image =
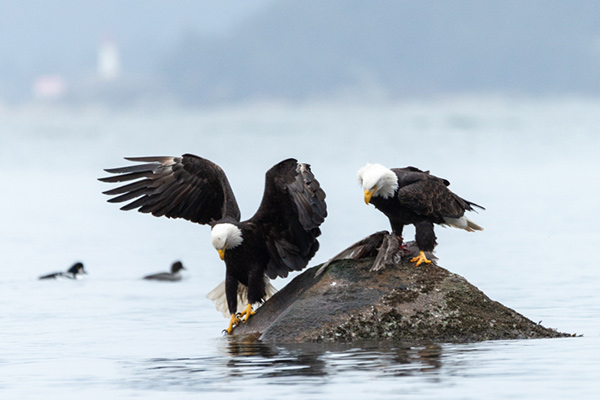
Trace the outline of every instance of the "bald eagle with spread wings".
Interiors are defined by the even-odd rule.
[[[261,204],[252,218],[242,222],[239,208],[225,173],[218,165],[206,159],[189,154],[178,157],[138,157],[125,159],[142,164],[104,170],[114,175],[99,180],[110,183],[132,182],[103,193],[116,197],[107,200],[112,203],[132,201],[121,208],[171,218],[182,218],[196,223],[211,225],[211,242],[226,265],[226,281],[209,294],[223,312],[230,316],[230,323],[226,330],[229,335],[235,327],[255,313],[253,306],[262,302],[275,291],[268,281],[277,277],[287,277],[289,272],[302,270],[320,247],[317,238],[321,233],[319,227],[327,216],[325,195],[309,166],[291,158],[280,162],[267,171],[264,193]]]
[[[474,207],[485,208],[460,197],[448,189],[449,181],[438,177],[414,167],[398,168],[389,169],[379,164],[368,164],[358,171],[358,179],[364,191],[364,200],[367,205],[372,204],[387,216],[390,222],[392,230],[402,245],[402,233],[405,225],[414,224],[416,232],[415,238],[420,254],[410,260],[418,265],[425,263],[431,263],[423,252],[432,252],[437,244],[434,229],[434,224],[449,226],[472,232],[484,229],[464,216],[466,211],[474,211]]]

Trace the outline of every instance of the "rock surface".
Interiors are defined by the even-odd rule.
[[[313,342],[344,342],[366,340],[417,340],[463,342],[501,339],[545,338],[571,336],[537,324],[511,309],[491,299],[460,276],[449,272],[433,263],[416,266],[408,261],[412,254],[407,254],[379,271],[371,271],[375,257],[332,261],[320,274],[318,266],[309,269],[297,277],[259,308],[256,314],[247,323],[235,328],[233,335],[252,335],[263,341],[284,343]]]

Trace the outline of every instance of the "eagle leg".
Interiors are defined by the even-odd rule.
[[[252,305],[249,303],[246,307],[239,315],[240,318],[243,323],[246,323],[250,316],[256,314],[256,312],[252,310]]]
[[[410,260],[411,262],[415,262],[416,263],[415,266],[419,266],[421,263],[425,263],[429,264],[433,263],[431,261],[427,259],[423,251],[420,251],[418,256],[415,257]]]
[[[241,321],[239,317],[232,313],[229,325],[227,329],[225,329],[225,332],[229,335],[231,335],[233,331],[233,330],[240,322]]]

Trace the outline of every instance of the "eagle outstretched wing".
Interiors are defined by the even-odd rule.
[[[132,182],[102,193],[115,196],[107,201],[114,203],[132,201],[120,209],[124,210],[138,209],[141,213],[150,213],[155,216],[165,216],[169,218],[181,218],[201,224],[208,224],[227,217],[240,221],[240,211],[226,175],[218,165],[206,159],[190,154],[185,154],[180,157],[131,157],[126,160],[143,163],[130,166],[104,170],[115,175],[98,179],[107,183]]]
[[[263,233],[269,256],[266,274],[272,279],[276,277],[286,277],[289,272],[302,270],[320,247],[316,238],[321,234],[319,227],[327,215],[325,199],[325,194],[312,173],[308,164],[299,163],[294,159],[287,159],[272,167],[266,174],[265,191],[259,208],[255,214],[248,222],[262,227]]]
[[[422,171],[413,167],[407,168],[397,168],[392,170],[398,177],[398,181],[399,185],[397,193],[397,198],[402,205],[419,215],[428,216],[441,220],[445,217],[448,218],[459,218],[463,215],[465,211],[474,211],[473,206],[483,209],[483,207],[463,199],[447,188],[451,184],[446,179],[440,178],[430,174],[429,171]]]

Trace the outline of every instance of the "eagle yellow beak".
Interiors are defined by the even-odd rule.
[[[226,249],[221,249],[217,250],[221,260],[224,260],[225,250]]]
[[[365,190],[364,193],[364,198],[365,204],[369,205],[372,197],[373,197],[374,193],[374,191]]]

